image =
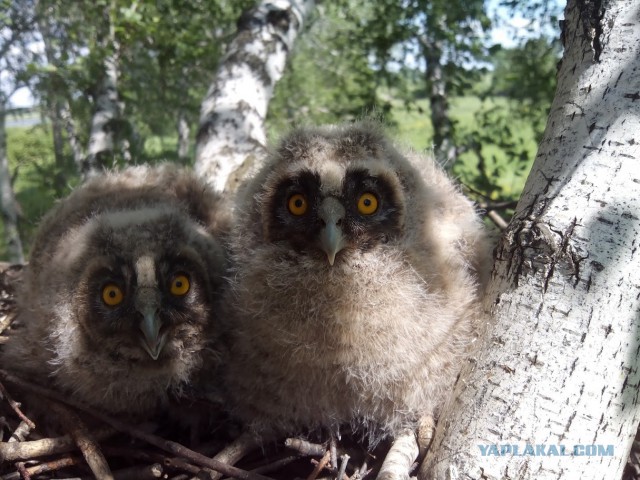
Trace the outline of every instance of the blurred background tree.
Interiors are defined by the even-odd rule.
[[[546,120],[555,85],[555,68],[560,55],[558,17],[563,6],[554,0],[465,0],[376,0],[330,0],[318,4],[295,43],[283,78],[277,83],[265,125],[272,139],[293,125],[338,122],[373,113],[379,115],[405,146],[432,152],[481,205],[506,221],[524,183]],[[2,54],[3,66],[18,49],[25,61],[16,63],[10,78],[20,82],[11,84],[3,73],[0,91],[6,100],[8,172],[20,209],[19,232],[27,251],[34,226],[55,198],[65,195],[89,169],[163,160],[192,164],[200,107],[241,15],[258,2],[247,0],[233,2],[221,0],[98,1],[42,0],[36,3],[16,2],[32,9],[34,21],[24,25],[5,21],[4,41],[14,33],[24,40]],[[28,86],[34,105],[27,109],[14,107],[16,86]],[[107,140],[98,152],[93,134],[97,123]],[[0,256],[9,259],[5,234],[1,235]]]

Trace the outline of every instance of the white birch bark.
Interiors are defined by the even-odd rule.
[[[178,114],[177,126],[178,138],[177,152],[178,160],[183,163],[187,162],[189,156],[190,138],[190,126],[184,111],[180,111]]]
[[[95,108],[92,118],[86,159],[83,163],[81,173],[85,179],[99,173],[105,165],[108,158],[112,156],[115,148],[114,133],[109,124],[119,117],[119,106],[117,89],[119,73],[119,62],[116,52],[118,48],[114,48],[114,53],[105,57],[104,62],[104,72],[98,88],[98,93],[95,100]]]
[[[64,100],[61,105],[60,116],[64,124],[65,129],[67,133],[67,140],[73,153],[74,164],[76,165],[78,172],[82,171],[83,164],[85,157],[83,149],[77,133],[74,120],[72,115],[70,106],[68,101]]]
[[[420,40],[422,50],[426,65],[425,76],[430,95],[431,119],[434,131],[434,154],[437,160],[445,169],[450,170],[457,159],[457,153],[452,138],[454,128],[449,115],[448,97],[443,68],[441,64],[443,55],[442,42],[433,37],[429,29],[430,25],[426,25],[427,32]]]
[[[570,0],[565,15],[564,37],[565,53],[559,73],[558,86],[543,140],[515,216],[496,251],[496,265],[486,301],[494,320],[476,357],[463,370],[451,401],[441,416],[434,441],[420,472],[420,479],[620,479],[639,422],[640,284],[640,139],[640,4],[635,0],[588,1]],[[513,445],[518,446],[520,455],[513,455]],[[574,453],[596,453],[589,456]]]
[[[274,85],[282,76],[289,53],[305,19],[316,3],[312,0],[262,0],[258,6],[242,15],[238,23],[238,30],[216,73],[215,79],[202,104],[196,147],[195,171],[219,191],[235,189],[234,182],[229,180],[233,172],[243,166],[254,164],[265,152],[266,138],[265,119],[269,102],[273,94]]]

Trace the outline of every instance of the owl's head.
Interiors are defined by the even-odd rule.
[[[190,218],[180,209],[170,204],[157,203],[152,206],[102,212],[60,238],[52,263],[61,273],[63,287],[58,293],[61,310],[77,320],[68,324],[70,328],[80,327],[86,350],[103,353],[114,361],[132,362],[137,365],[159,368],[177,358],[195,353],[203,348],[203,330],[209,320],[216,292],[220,287],[223,264],[222,249],[205,228]],[[58,336],[65,335],[64,325]]]
[[[336,260],[350,251],[366,251],[391,241],[403,235],[406,219],[407,202],[411,200],[411,168],[405,159],[387,142],[377,126],[369,121],[342,127],[332,127],[296,130],[284,138],[273,154],[270,162],[256,178],[253,184],[261,186],[252,193],[256,211],[261,221],[263,239],[268,242],[287,243],[294,249],[333,265]]]

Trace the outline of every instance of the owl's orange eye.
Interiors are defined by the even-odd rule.
[[[360,214],[365,215],[371,215],[377,211],[378,207],[378,201],[377,197],[373,194],[368,192],[361,195],[358,200],[357,207]]]
[[[173,277],[170,287],[170,291],[172,295],[179,296],[184,296],[189,292],[190,288],[190,282],[188,277],[184,274],[178,274]]]
[[[302,215],[306,212],[308,208],[308,204],[305,196],[301,194],[294,194],[289,198],[288,203],[288,208],[291,214],[298,216]]]
[[[102,291],[102,299],[105,304],[112,307],[119,305],[123,301],[124,297],[123,292],[119,286],[115,284],[107,284]]]

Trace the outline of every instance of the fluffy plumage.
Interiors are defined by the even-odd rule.
[[[30,378],[48,382],[90,404],[112,412],[149,415],[166,402],[171,394],[178,393],[195,375],[208,347],[205,333],[210,323],[217,321],[216,303],[221,287],[225,266],[224,254],[218,237],[224,233],[228,222],[220,199],[190,173],[169,165],[158,167],[133,167],[118,173],[110,173],[90,180],[57,205],[43,220],[36,236],[24,282],[18,295],[18,320],[23,326],[5,347],[2,365]]]
[[[486,233],[473,207],[432,160],[424,155],[399,153],[372,122],[363,122],[345,126],[297,130],[283,139],[266,164],[247,184],[238,202],[238,219],[232,235],[233,282],[227,298],[234,333],[226,381],[236,414],[258,433],[290,433],[320,427],[335,429],[350,423],[374,441],[405,428],[415,428],[420,417],[437,414],[483,318],[479,297],[491,260]]]

